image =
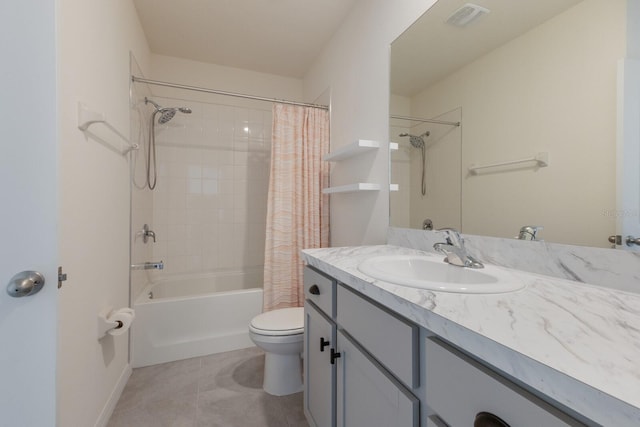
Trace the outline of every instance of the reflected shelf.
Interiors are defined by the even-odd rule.
[[[379,184],[373,183],[355,183],[353,184],[344,185],[340,186],[330,187],[323,189],[323,194],[348,193],[356,192],[373,191],[379,191],[381,188]]]

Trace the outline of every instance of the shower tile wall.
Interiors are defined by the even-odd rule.
[[[261,274],[264,262],[265,225],[269,175],[271,135],[271,110],[258,109],[157,98],[162,106],[187,106],[194,111],[189,115],[179,113],[169,123],[156,127],[158,183],[153,195],[153,227],[157,236],[157,243],[153,245],[154,259],[163,259],[166,269],[156,274],[196,273],[223,270],[244,270]]]

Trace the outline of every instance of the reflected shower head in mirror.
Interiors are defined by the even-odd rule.
[[[401,137],[409,137],[411,146],[412,146],[421,150],[422,160],[421,190],[422,196],[426,195],[426,168],[425,164],[426,160],[426,146],[424,138],[429,136],[431,132],[427,131],[422,134],[418,136],[407,134],[409,133],[402,133],[398,135]]]
[[[411,145],[415,148],[423,148],[425,147],[425,143],[424,138],[429,136],[431,132],[427,131],[421,135],[417,136],[408,134],[409,133],[402,133],[398,135],[401,137],[409,137]]]
[[[155,102],[145,97],[145,104],[149,103],[153,105],[155,109],[154,116],[159,113],[158,124],[164,124],[170,121],[175,115],[179,111],[185,114],[189,114],[193,111],[189,108],[185,107],[162,107]]]

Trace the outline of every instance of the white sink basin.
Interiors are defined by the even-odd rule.
[[[476,269],[454,266],[444,262],[442,258],[431,256],[409,255],[389,255],[370,258],[361,263],[357,268],[363,273],[373,278],[394,284],[439,291],[458,293],[499,293],[515,291],[524,288],[524,284],[506,270],[491,266],[486,266],[482,269]]]

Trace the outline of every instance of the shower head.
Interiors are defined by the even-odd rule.
[[[418,148],[425,148],[424,136],[425,137],[429,137],[430,133],[431,132],[427,131],[421,135],[417,136],[408,134],[409,133],[402,133],[398,135],[401,137],[407,137],[407,135],[410,139],[410,143],[413,147]]]
[[[179,111],[185,114],[192,114],[192,109],[185,107],[162,107],[155,102],[145,97],[145,104],[149,103],[153,105],[155,109],[153,119],[159,112],[160,116],[158,120],[158,124],[164,124],[170,121],[175,115]]]

